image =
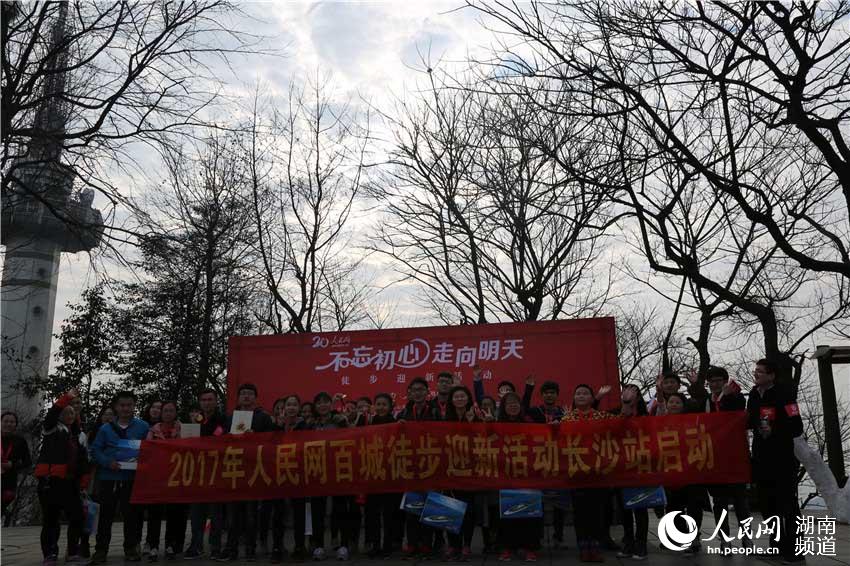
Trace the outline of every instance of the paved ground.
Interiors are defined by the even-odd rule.
[[[660,549],[655,518],[651,512],[649,560],[643,563],[659,566],[677,566],[681,564],[689,564],[703,566],[741,566],[748,563],[777,564],[777,561],[771,561],[741,556],[724,557],[707,554],[705,547],[700,555],[691,556]],[[41,555],[39,547],[40,527],[11,527],[2,529],[2,566],[37,566],[41,564]],[[850,525],[836,525],[835,542],[835,556],[807,556],[807,566],[850,566]],[[539,564],[556,565],[578,562],[572,527],[567,526],[566,530],[568,550],[551,550],[546,543],[539,557]],[[386,561],[373,561],[361,556],[354,556],[350,563],[360,565],[410,566],[412,562],[406,562],[397,557]],[[123,564],[120,526],[118,524],[113,536],[109,564]],[[499,563],[496,556],[481,556],[479,551],[471,562],[472,566],[494,565]],[[617,558],[614,552],[607,552],[606,563],[614,565],[620,564],[634,566],[642,563],[629,559]],[[713,529],[713,520],[706,515],[701,538],[706,538],[712,533],[707,529]],[[218,563],[205,560],[187,562],[178,558],[177,562],[202,566],[210,566]],[[612,534],[618,541],[622,533],[621,527],[612,527]],[[260,556],[256,564],[268,563],[268,558]],[[478,538],[473,546],[473,552],[482,547]],[[814,516],[824,516],[815,511]],[[476,528],[476,535],[481,531]]]

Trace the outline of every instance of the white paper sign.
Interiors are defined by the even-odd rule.
[[[232,422],[230,432],[232,434],[242,434],[251,429],[253,417],[253,411],[249,411],[235,410],[232,415]]]
[[[191,438],[200,437],[201,425],[197,423],[181,423],[181,431],[180,438]]]

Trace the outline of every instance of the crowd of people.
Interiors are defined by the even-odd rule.
[[[501,561],[536,561],[544,532],[543,519],[499,520],[498,492],[448,491],[448,495],[468,503],[460,533],[448,535],[426,526],[400,509],[402,494],[349,495],[226,503],[135,505],[130,502],[135,472],[118,464],[119,440],[170,439],[181,437],[180,407],[172,400],[155,400],[137,417],[137,397],[132,391],[118,392],[87,429],[83,424],[84,409],[75,390],[56,400],[44,419],[41,446],[35,468],[43,517],[41,540],[45,566],[54,566],[59,558],[60,516],[67,518],[67,562],[107,563],[113,521],[119,509],[123,520],[124,559],[128,561],[201,558],[208,547],[211,559],[226,561],[255,560],[260,555],[272,562],[326,559],[331,547],[337,559],[346,560],[359,547],[371,558],[384,559],[399,553],[406,559],[471,560],[474,529],[481,526],[485,553],[496,553]],[[565,405],[558,384],[549,380],[540,387],[540,404],[533,404],[535,381],[529,377],[521,397],[511,381],[499,382],[495,398],[486,394],[480,370],[476,367],[472,392],[447,372],[438,374],[434,393],[424,377],[408,383],[406,404],[396,412],[392,395],[384,393],[351,401],[322,391],[307,401],[291,394],[276,400],[269,413],[258,405],[258,389],[250,383],[239,386],[236,410],[253,412],[251,432],[337,429],[409,421],[547,423],[702,412],[747,410],[752,439],[753,478],[762,516],[779,515],[781,528],[769,541],[787,561],[794,561],[795,521],[800,512],[797,504],[793,438],[802,434],[802,421],[791,393],[775,383],[776,367],[766,359],[755,364],[755,385],[747,399],[722,367],[711,367],[704,377],[665,374],[658,382],[656,396],[647,403],[636,385],[623,386],[617,408],[606,412],[598,408],[609,387],[594,391],[589,385],[578,384]],[[646,560],[650,509],[626,509],[618,489],[603,487],[570,490],[580,561],[602,562],[606,551],[637,560]],[[703,512],[712,509],[717,522],[731,505],[741,526],[750,516],[746,485],[693,485],[667,489],[667,510],[683,510],[701,525]],[[29,468],[27,445],[15,433],[17,416],[3,412],[3,510],[13,499],[17,476]],[[232,428],[216,390],[207,389],[198,394],[197,405],[183,409],[191,422],[199,423],[201,436],[226,435]],[[83,524],[83,497],[91,497],[101,505],[92,554]],[[553,545],[564,547],[564,511],[553,509]],[[624,538],[618,544],[609,532],[615,514],[622,517]],[[291,523],[293,544],[289,553],[284,547],[284,528]],[[720,545],[735,537],[725,519]],[[699,536],[687,552],[700,553]],[[753,541],[745,535],[739,544],[752,547]]]

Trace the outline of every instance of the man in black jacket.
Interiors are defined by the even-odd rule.
[[[259,511],[259,501],[242,501],[228,504],[227,513],[227,542],[226,549],[218,559],[220,561],[237,561],[240,536],[244,534],[245,554],[247,561],[256,560],[257,522]],[[268,432],[274,430],[274,423],[270,415],[257,405],[258,394],[256,386],[251,383],[244,383],[239,386],[237,397],[237,405],[236,410],[253,412],[250,429],[244,432]],[[230,432],[233,419],[232,413],[226,422],[225,433]]]
[[[775,516],[779,517],[779,530],[771,539],[771,547],[777,547],[785,562],[802,562],[804,557],[795,555],[798,537],[795,519],[800,515],[797,493],[797,476],[798,462],[794,454],[794,438],[803,434],[803,426],[795,396],[788,388],[776,383],[776,366],[770,360],[762,359],[757,362],[754,372],[755,386],[750,393],[747,407],[749,428],[753,429],[752,455],[753,469],[753,480],[758,491],[759,506],[764,519]]]
[[[189,560],[200,558],[203,553],[203,547],[204,527],[208,517],[211,523],[209,538],[211,551],[210,559],[220,559],[221,551],[221,542],[223,526],[223,506],[219,503],[193,503],[190,507],[191,533],[191,541],[189,547],[184,554],[184,559]],[[219,409],[217,392],[212,389],[205,389],[199,394],[198,401],[201,408],[200,429],[200,436],[218,436],[226,433],[226,417]]]

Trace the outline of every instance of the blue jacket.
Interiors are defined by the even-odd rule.
[[[124,481],[133,479],[135,474],[134,470],[112,470],[109,465],[116,460],[115,456],[118,450],[118,442],[120,438],[113,426],[107,424],[100,427],[91,448],[93,457],[98,467],[97,480],[111,480]],[[144,440],[147,436],[149,426],[145,421],[134,417],[126,430],[126,440]]]

